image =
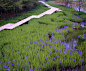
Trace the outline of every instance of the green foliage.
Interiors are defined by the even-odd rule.
[[[80,44],[82,45],[77,46],[76,49],[80,50],[82,55],[84,56],[84,61],[86,64],[86,51],[85,53],[86,47],[85,48],[86,41],[85,41]]]
[[[72,14],[76,15],[80,15],[78,13],[78,11],[73,11]]]
[[[14,12],[24,9],[22,8],[26,8],[29,9],[27,8],[31,9],[36,3],[38,3],[39,0],[28,0],[30,1],[26,0],[11,0],[13,1],[9,0],[5,1],[1,0],[0,3],[3,5],[0,5],[1,10],[0,8],[0,10],[5,12],[6,10],[6,12],[11,11],[9,12]]]
[[[85,71],[86,69],[86,64],[85,66]]]
[[[79,28],[79,25],[73,25],[68,18],[72,17],[71,15],[74,15],[70,12],[72,11],[69,11],[70,15],[68,15],[67,14],[68,12],[65,11],[71,10],[68,7],[67,10],[62,12],[53,13],[52,15],[46,15],[38,19],[33,19],[29,21],[27,25],[20,26],[12,30],[6,30],[0,31],[0,48],[3,47],[2,50],[5,57],[4,57],[0,54],[0,61],[4,60],[5,61],[4,63],[0,63],[0,68],[3,68],[4,71],[4,65],[8,65],[9,66],[11,71],[13,70],[13,66],[10,64],[7,63],[11,61],[14,65],[14,69],[18,69],[20,71],[25,71],[24,67],[26,66],[27,69],[25,70],[30,70],[30,66],[27,65],[32,65],[31,68],[32,69],[35,71],[40,71],[40,67],[43,71],[44,70],[52,69],[53,66],[56,66],[56,70],[59,71],[60,71],[61,68],[67,67],[69,66],[73,68],[74,67],[77,65],[81,65],[83,57],[80,57],[80,54],[82,53],[85,56],[86,54],[84,54],[86,50],[85,51],[85,47],[84,47],[86,43],[82,44],[81,46],[83,47],[81,52],[79,54],[77,51],[70,49],[68,51],[64,51],[65,48],[61,42],[63,42],[65,41],[65,37],[59,33],[61,33],[62,32],[65,36],[68,32],[69,31],[70,33],[73,32],[72,26]],[[37,14],[42,13],[40,12],[47,10],[45,9],[48,9],[41,6],[37,9],[37,8],[25,14],[28,15],[35,14],[35,13]],[[73,34],[74,33],[70,34],[75,36],[72,37],[78,37],[77,33],[81,34],[84,32],[77,31],[79,32],[74,31],[76,32]],[[21,16],[13,20],[19,20],[25,17],[26,17],[24,12],[23,16],[25,16],[21,18]],[[52,37],[51,42],[49,39],[48,35],[52,35]],[[66,13],[67,16],[67,18],[63,16],[64,12]],[[61,7],[64,11],[64,6],[59,6],[59,5],[56,7]],[[51,20],[52,18],[54,22],[51,22]],[[57,30],[62,29],[59,31]],[[51,51],[52,53],[48,52]],[[48,57],[47,59],[44,58]],[[44,10],[41,9],[44,8]],[[69,39],[70,37],[72,38],[70,35]],[[67,54],[66,55],[66,56],[63,55]],[[59,56],[59,58],[56,57]],[[15,59],[15,61],[12,60]],[[86,60],[85,58],[84,62]],[[16,65],[19,64],[19,66]],[[23,68],[20,67],[23,66]],[[52,61],[54,60],[55,62]],[[1,54],[1,50],[0,51]],[[57,49],[57,53],[56,51]],[[35,70],[34,68],[35,66]],[[41,23],[43,24],[40,24]],[[85,33],[85,30],[84,31]],[[49,60],[50,59],[52,60]],[[64,59],[66,60],[63,60]],[[45,61],[46,60],[46,63]],[[50,63],[47,63],[48,62]],[[26,64],[23,64],[24,63]],[[45,65],[42,65],[43,64]],[[44,68],[45,67],[47,68]]]
[[[70,33],[74,31],[73,30],[72,27],[65,27],[66,31],[67,29],[69,33],[70,31]]]
[[[84,18],[83,21],[86,22],[86,18]]]
[[[72,16],[71,18],[70,16],[70,21],[77,22],[79,23],[83,20],[80,18],[78,18],[74,16]]]
[[[78,29],[80,26],[79,25],[75,25],[76,28]]]
[[[43,12],[49,9],[47,7],[43,7],[45,6],[41,3],[37,4],[40,6],[37,6],[33,9],[30,11],[25,12],[20,14],[14,15],[16,16],[9,18],[11,17],[8,17],[2,20],[0,20],[0,26],[2,26],[8,23],[15,23],[19,21],[32,15],[38,15]]]
[[[61,16],[64,14],[61,12],[57,12],[58,15]]]

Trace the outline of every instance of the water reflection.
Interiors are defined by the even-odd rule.
[[[74,25],[78,25],[82,27],[85,27],[86,22],[83,22],[79,23],[71,21]]]
[[[71,49],[71,48],[74,49],[75,45],[76,47],[78,43],[78,39],[73,39],[72,37],[72,39],[67,42],[68,41],[63,42],[64,48],[66,48],[66,50]]]

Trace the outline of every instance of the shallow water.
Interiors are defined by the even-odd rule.
[[[77,11],[79,11],[79,9],[78,7],[72,7]],[[81,11],[86,13],[86,9],[85,11],[82,7],[80,10]]]
[[[78,39],[78,35],[80,35],[84,32],[81,30],[74,30],[73,33],[70,33],[66,36],[65,37],[66,40],[63,42],[64,48],[66,48],[66,52],[68,49],[78,50],[74,48],[76,47],[74,46],[77,46],[79,42],[80,44],[81,42],[80,43]],[[60,70],[63,71],[84,71],[85,67],[86,66],[82,63],[79,67],[78,64],[76,67],[72,68],[71,67],[69,68],[64,68]],[[76,34],[76,32],[77,32],[77,33]],[[73,35],[72,36],[72,34],[73,34]],[[77,36],[74,36],[75,35]],[[78,51],[79,53],[79,50]]]
[[[78,25],[82,27],[85,27],[86,22],[83,22],[83,21],[80,23],[75,22],[71,21],[74,25]]]
[[[66,47],[66,50],[70,49],[74,49],[75,45],[76,47],[78,43],[78,39],[73,39],[68,42],[63,42],[64,47]]]

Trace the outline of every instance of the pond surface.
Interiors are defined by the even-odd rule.
[[[76,5],[75,7],[72,7],[77,11],[79,11],[79,9]],[[86,13],[86,9],[85,11],[81,6],[80,12],[81,11]]]
[[[76,46],[80,43],[81,43],[78,39],[81,35],[82,37],[82,39],[86,39],[86,35],[85,37],[86,33],[83,32],[83,30],[81,30],[77,29],[79,30],[75,30],[71,33],[67,33],[69,34],[65,36],[65,42],[62,43],[68,48],[72,48]]]
[[[84,33],[82,30],[75,30],[71,33],[70,33],[67,35],[65,37],[66,40],[63,42],[62,42],[64,46],[64,48],[67,48],[64,50],[68,51],[66,50],[71,49],[78,51],[76,52],[81,52],[77,49],[75,49],[75,46],[79,45],[81,42],[77,39],[80,37],[77,37]],[[78,64],[77,66],[73,68],[69,67],[70,68],[64,68],[60,70],[62,71],[84,71],[85,68],[85,64],[83,63],[79,66]],[[85,39],[86,39],[85,35],[84,38]],[[86,33],[85,32],[85,34],[86,34]]]
[[[78,25],[82,27],[85,27],[86,22],[83,22],[83,21],[79,23],[71,21],[74,25]]]

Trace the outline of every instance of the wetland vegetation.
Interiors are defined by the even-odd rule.
[[[57,11],[54,13],[50,15],[46,15],[38,19],[32,19],[25,25],[20,26],[15,28],[12,30],[6,30],[0,31],[0,70],[5,71],[9,70],[12,71],[63,71],[63,70],[65,71],[70,70],[68,71],[75,70],[73,71],[77,70],[78,71],[82,70],[82,71],[86,70],[86,33],[86,13],[82,12],[75,11],[73,8],[69,8],[64,6],[55,4],[51,1],[49,1],[45,3],[47,3],[52,6],[59,8],[63,11],[61,12]],[[41,6],[40,9],[36,10],[33,11],[33,15],[35,13],[42,12],[43,9],[46,10],[47,10],[47,8],[43,8],[42,10]],[[83,27],[78,23],[82,23],[80,22],[84,22],[84,27]],[[20,14],[22,15],[17,18],[17,19],[24,15]],[[15,21],[16,17],[15,19],[13,19],[11,20]],[[29,15],[30,14],[26,13],[27,14]],[[9,21],[11,22],[10,19]]]

